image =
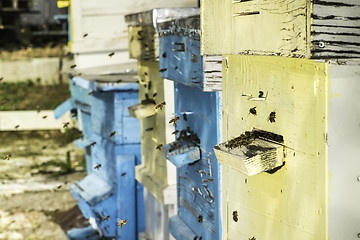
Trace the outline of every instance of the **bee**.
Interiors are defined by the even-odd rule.
[[[78,65],[75,64],[73,65],[71,65],[70,68],[73,69]]]
[[[91,95],[95,92],[93,90],[89,92],[88,95]]]
[[[180,118],[181,117],[177,116],[175,117],[168,122],[170,123],[174,123],[174,124],[180,120]]]
[[[161,150],[163,146],[163,144],[161,144],[157,146],[156,149]]]
[[[127,222],[127,220],[126,219],[122,220],[120,219],[115,220],[117,221],[117,227],[118,225],[121,229]]]
[[[148,90],[150,90],[152,85],[152,82],[150,81],[148,86]]]
[[[15,129],[17,129],[21,126],[19,125],[17,125],[16,124]]]
[[[160,109],[161,111],[166,104],[166,102],[163,102],[155,106],[155,109]]]
[[[249,110],[249,115],[251,113],[253,115],[257,115],[256,107],[251,108]]]
[[[157,95],[156,91],[153,95],[153,98],[157,96]]]
[[[110,133],[110,137],[113,137],[116,133],[116,131],[113,131]]]
[[[188,120],[187,115],[185,112],[183,115],[183,118],[186,122]]]
[[[96,142],[93,142],[89,145],[92,146],[96,145]]]
[[[202,180],[202,182],[212,182],[214,180],[211,178],[206,179]]]
[[[203,222],[203,217],[204,216],[200,215],[198,217],[198,222],[201,223]]]
[[[108,221],[108,220],[110,217],[111,216],[106,216],[102,219],[107,221]]]
[[[167,54],[166,56],[166,52],[165,51],[162,55],[163,58],[166,58]]]
[[[88,36],[88,34],[86,33],[84,34],[83,35],[84,38]]]
[[[233,219],[236,223],[238,220],[238,212],[237,211],[233,211]]]
[[[148,128],[144,130],[147,132],[152,131],[154,128],[150,127],[152,128]]]
[[[94,168],[95,169],[99,169],[102,165],[101,164],[97,164]]]
[[[0,77],[0,81],[1,81],[5,78],[2,77]]]
[[[251,237],[253,238],[249,238],[249,240],[256,240],[256,237]]]
[[[67,128],[70,123],[71,122],[67,122],[63,124],[63,128]]]
[[[160,69],[159,72],[161,73],[167,71],[167,68],[162,68],[164,69]]]
[[[60,185],[56,188],[59,189],[63,186],[61,185]]]
[[[47,146],[43,146],[42,149],[43,150],[47,148]]]
[[[268,121],[272,122],[271,123],[275,122],[276,114],[275,110],[274,112],[271,112],[268,118]]]
[[[126,172],[125,172],[121,174],[121,176],[125,176],[126,174]]]
[[[113,52],[109,53],[108,55],[110,58],[116,54]]]
[[[7,154],[4,158],[4,160],[10,160],[11,154]]]
[[[41,118],[46,119],[47,117],[47,115],[45,115]]]
[[[174,135],[175,135],[180,131],[176,130],[173,132],[171,133]]]

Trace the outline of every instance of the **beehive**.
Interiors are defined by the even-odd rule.
[[[268,55],[277,55],[290,57],[311,58],[341,58],[360,57],[360,52],[358,48],[360,41],[358,26],[359,26],[360,4],[357,0],[342,1],[332,0],[317,1],[319,0],[277,1],[255,0],[251,1],[223,0],[201,1],[202,54],[206,55],[227,54]]]
[[[354,139],[353,134],[358,134],[360,130],[355,122],[360,116],[356,113],[351,115],[352,109],[344,107],[351,102],[358,102],[359,96],[355,92],[359,84],[357,80],[360,67],[358,60],[354,62],[345,60],[331,61],[319,61],[278,57],[226,55],[223,64],[223,119],[224,141],[228,140],[254,128],[268,131],[282,136],[285,148],[285,165],[271,173],[263,172],[252,177],[233,168],[231,163],[221,162],[223,175],[222,208],[223,239],[349,239],[357,237],[359,222],[352,217],[352,212],[358,209],[359,196],[354,189],[357,175],[353,169],[358,163],[353,160],[358,139]],[[265,100],[252,101],[250,96],[258,97],[260,91],[267,95]],[[339,132],[347,132],[349,137],[344,138]],[[256,115],[249,111],[256,106]],[[353,211],[343,211],[345,205]],[[347,161],[339,161],[339,155]],[[270,122],[270,117],[273,112],[274,118]]]

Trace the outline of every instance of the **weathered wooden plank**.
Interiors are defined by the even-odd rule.
[[[232,239],[247,240],[252,238],[261,239],[328,239],[327,216],[328,187],[326,149],[327,98],[328,76],[326,69],[326,63],[312,60],[262,56],[250,56],[226,55],[223,64],[223,107],[224,141],[236,137],[240,133],[254,128],[269,131],[282,136],[286,147],[285,165],[273,174],[263,173],[253,176],[248,176],[227,166],[223,166],[222,176],[223,180],[222,196],[223,216],[223,239]],[[249,95],[258,97],[260,91],[267,95],[265,101],[251,101]],[[275,121],[271,122],[269,118],[271,112],[275,112]],[[248,111],[256,106],[256,115]]]
[[[317,41],[324,42],[337,42],[344,45],[341,57],[360,57],[354,52],[348,56],[349,46],[360,42],[360,5],[358,1],[317,0],[281,1],[275,1],[259,0],[249,1],[203,0],[201,5],[202,23],[202,54],[214,55],[219,54],[279,55],[289,57],[316,58],[320,57],[312,52],[316,47]],[[326,58],[339,57],[338,53],[332,54],[332,50],[325,46],[322,55]]]

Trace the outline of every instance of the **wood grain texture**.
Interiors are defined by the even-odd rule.
[[[319,240],[328,239],[327,214],[328,189],[327,176],[327,146],[326,142],[327,122],[327,104],[328,74],[326,70],[326,63],[318,63],[313,60],[284,58],[280,57],[227,55],[223,63],[223,115],[224,141],[228,140],[243,132],[256,128],[276,133],[283,136],[286,149],[285,166],[273,174],[263,173],[250,177],[227,166],[223,166],[222,176],[223,239],[232,239],[247,240],[251,238],[270,240],[276,239],[313,240]],[[246,97],[241,96],[242,93],[258,95],[260,90],[267,94],[266,101],[251,101]],[[276,111],[275,123],[268,121],[269,113]],[[257,116],[249,114],[249,109],[256,106]],[[238,221],[234,221],[233,212],[238,211]]]
[[[274,55],[290,57],[311,58],[349,58],[360,57],[360,36],[359,32],[360,26],[360,2],[352,0],[345,1],[335,0],[279,0],[275,1],[261,0],[240,1],[222,0],[212,0],[208,1],[202,0],[202,21],[201,25],[202,31],[202,53],[211,55],[220,54]]]

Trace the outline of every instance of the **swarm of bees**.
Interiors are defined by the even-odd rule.
[[[162,110],[166,104],[166,102],[164,102],[157,104],[155,107],[155,109],[159,109]]]
[[[116,131],[113,131],[110,133],[110,137],[113,137],[116,133]]]
[[[117,227],[118,225],[121,229],[127,222],[127,220],[126,219],[122,220],[120,219],[115,220],[117,221]]]
[[[196,145],[200,144],[200,140],[196,134],[188,127],[187,128],[187,129],[180,131],[179,135],[177,139],[178,140],[171,144],[170,145],[169,153],[179,149],[184,145],[179,142],[186,142],[187,146],[189,147],[194,146],[198,146]]]
[[[99,169],[102,165],[101,164],[97,164],[94,168],[95,169]]]
[[[253,132],[251,131],[246,131],[245,134],[242,134],[238,137],[232,139],[225,144],[225,147],[230,148],[230,149],[237,148],[243,145],[247,145],[254,141],[256,136],[257,135]]]

